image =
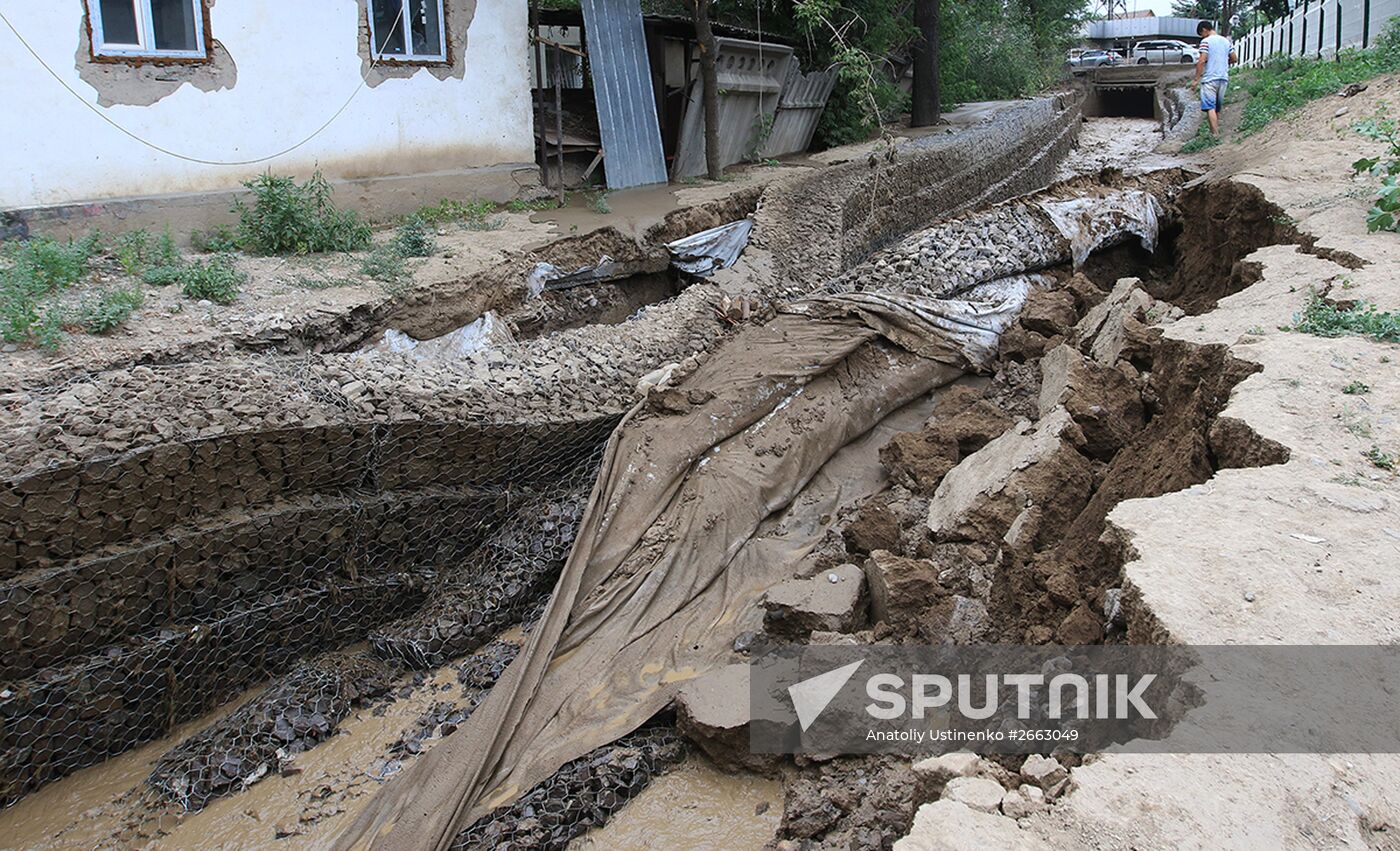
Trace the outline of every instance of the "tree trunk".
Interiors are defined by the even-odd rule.
[[[716,59],[716,46],[709,16],[709,7],[712,0],[689,0],[693,10],[696,33],[700,54],[702,97],[704,117],[706,160],[708,177],[713,180],[721,180],[723,167],[720,159],[719,130],[719,92]]]
[[[913,65],[914,72],[912,96],[911,127],[931,126],[938,121],[941,110],[939,74],[939,26],[940,0],[916,0],[915,11],[915,22],[920,34],[914,46]]]

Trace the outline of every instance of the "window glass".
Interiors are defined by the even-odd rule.
[[[199,50],[196,30],[195,3],[190,0],[151,0],[152,22],[156,50],[195,51]]]
[[[124,45],[139,45],[141,40],[138,31],[138,21],[135,8],[135,0],[100,0],[99,4],[103,40],[105,44]]]
[[[439,17],[438,0],[409,0],[408,4],[409,20],[409,30],[412,35],[413,53],[418,56],[437,56],[441,54],[441,24]]]
[[[402,8],[400,0],[371,0],[376,52],[381,55],[400,56],[404,55],[404,23],[400,20]]]

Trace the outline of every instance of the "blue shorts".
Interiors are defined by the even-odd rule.
[[[1213,80],[1211,81],[1203,81],[1200,85],[1200,102],[1202,111],[1218,110],[1222,106],[1228,81],[1224,80]]]

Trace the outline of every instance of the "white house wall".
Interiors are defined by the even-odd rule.
[[[346,180],[496,168],[533,162],[532,122],[526,40],[526,0],[451,0],[448,11],[448,30],[466,32],[454,46],[458,65],[448,68],[373,70],[344,113],[298,150],[269,162],[238,166],[197,164],[155,151],[110,126],[62,88],[4,27],[0,27],[0,99],[8,116],[1,139],[0,210],[66,205],[106,199],[224,191],[267,169],[304,178],[318,165],[330,178]],[[293,145],[317,131],[361,84],[364,67],[363,0],[223,0],[209,5],[210,33],[223,53],[201,71],[177,67],[95,68],[88,54],[83,0],[0,0],[0,10],[62,81],[124,129],[161,147],[201,160],[236,161],[259,158]]]

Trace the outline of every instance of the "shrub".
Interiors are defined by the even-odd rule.
[[[180,284],[184,270],[183,264],[172,264],[149,267],[142,275],[142,280],[148,285],[161,287]]]
[[[100,245],[100,237],[94,232],[83,238],[64,243],[45,237],[36,237],[24,242],[5,244],[0,253],[0,324],[0,336],[7,342],[26,342],[43,316],[49,316],[41,311],[40,301],[54,290],[66,287],[76,282],[86,273],[88,262]]]
[[[107,289],[102,291],[93,299],[85,299],[78,309],[76,320],[87,332],[94,334],[102,334],[111,331],[126,321],[134,310],[140,307],[144,301],[144,296],[138,286],[127,289]]]
[[[333,189],[318,169],[306,183],[299,185],[290,177],[273,175],[269,172],[244,183],[254,196],[254,204],[250,209],[241,199],[235,202],[234,210],[240,217],[237,243],[247,250],[263,254],[314,253],[329,251],[352,251],[367,247],[371,240],[371,229],[355,212],[337,209],[331,201]]]
[[[218,254],[205,261],[193,261],[182,267],[179,278],[183,294],[190,299],[205,299],[220,304],[228,304],[237,299],[241,286],[247,282],[247,275],[236,268],[233,258],[227,254]]]
[[[424,257],[431,256],[437,248],[433,231],[422,218],[413,215],[401,225],[393,242],[393,247],[401,257]]]
[[[220,225],[209,231],[193,231],[190,236],[191,244],[199,253],[218,253],[234,251],[240,247],[234,233],[226,225]]]
[[[120,235],[115,239],[114,252],[118,263],[126,274],[139,277],[148,269],[156,266],[176,264],[181,260],[168,226],[159,238],[153,240],[145,230],[137,230]]]

